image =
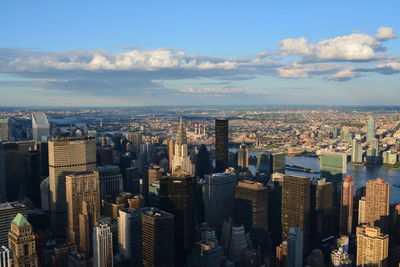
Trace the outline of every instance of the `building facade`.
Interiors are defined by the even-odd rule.
[[[282,240],[287,240],[288,235],[290,227],[294,227],[299,226],[303,233],[304,238],[303,239],[303,248],[304,254],[308,253],[309,242],[310,212],[310,192],[311,182],[308,178],[300,176],[289,175],[285,175],[283,180],[282,199],[282,215],[281,219],[282,225]]]
[[[175,257],[174,240],[175,236],[174,229],[174,215],[155,208],[153,208],[142,213],[142,236],[143,258],[143,265],[146,267],[151,267],[160,266],[171,267],[175,266]]]
[[[67,224],[67,211],[65,179],[67,174],[86,171],[92,171],[96,169],[96,141],[94,138],[84,137],[72,137],[68,138],[51,139],[48,145],[49,153],[49,175],[51,223],[51,227],[54,234],[59,235],[65,235],[65,231]]]
[[[193,176],[182,174],[176,174],[171,176],[162,178],[160,181],[160,205],[162,209],[174,215],[175,229],[176,260],[178,265],[184,263],[185,257],[191,251],[193,243],[194,223],[194,218],[195,214],[194,210],[195,200],[195,180]]]
[[[354,181],[351,176],[348,176],[342,181],[341,198],[340,218],[341,222],[341,234],[349,235],[352,231],[353,213],[354,186]]]
[[[267,188],[261,183],[248,180],[242,180],[235,186],[234,205],[234,222],[240,225],[244,225],[245,229],[250,233],[255,247],[262,246],[263,248],[266,246],[265,242],[268,229],[268,201]]]
[[[77,246],[81,252],[88,253],[91,251],[92,239],[92,230],[100,216],[100,200],[99,177],[99,173],[96,171],[87,171],[66,176],[66,196],[68,216],[68,237],[70,242],[77,245]]]
[[[101,220],[98,221],[93,229],[93,266],[98,267],[113,267],[113,241],[112,234],[110,226],[107,222]]]
[[[371,180],[367,181],[366,186],[366,192],[365,215],[365,221],[368,225],[372,226],[379,227],[382,233],[388,233],[389,229],[389,217],[390,195],[390,184],[386,182],[385,183],[383,178],[380,177],[375,180]]]
[[[203,196],[205,216],[205,221],[219,233],[222,227],[223,221],[233,217],[234,205],[234,189],[237,178],[234,174],[226,173],[217,173],[210,175],[206,175],[204,185]]]
[[[215,121],[215,148],[216,168],[216,172],[223,172],[229,167],[228,162],[228,155],[229,135],[229,131],[228,120],[224,119],[218,119],[216,120]]]
[[[35,112],[33,113],[32,114],[32,132],[33,140],[39,141],[46,140],[50,135],[50,125],[46,116],[45,113],[39,112]]]
[[[287,238],[287,258],[286,256],[287,267],[302,267],[303,265],[303,243],[304,245],[303,238],[304,238],[302,229],[299,227],[290,227],[289,230]]]
[[[387,234],[383,234],[378,227],[373,227],[365,225],[357,227],[357,251],[356,266],[375,266],[382,267],[387,266],[388,255],[389,237]]]
[[[114,165],[104,165],[106,166],[101,166],[97,167],[98,173],[99,173],[100,189],[100,198],[103,199],[107,196],[115,197],[123,191],[123,182],[119,167]]]
[[[18,213],[20,213],[25,216],[27,216],[27,207],[25,204],[18,202],[7,202],[3,203],[0,203],[0,246],[8,246],[8,234],[10,231],[11,227],[11,223],[12,221]]]
[[[8,235],[9,247],[12,252],[13,262],[13,267],[23,267],[27,266],[34,267],[38,267],[39,265],[38,258],[36,250],[35,236],[32,230],[32,226],[20,212],[15,217],[11,223],[11,229]]]

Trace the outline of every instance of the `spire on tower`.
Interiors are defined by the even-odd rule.
[[[187,144],[187,141],[186,132],[183,126],[183,122],[182,115],[180,118],[179,125],[177,133],[175,140],[175,143],[178,144]]]

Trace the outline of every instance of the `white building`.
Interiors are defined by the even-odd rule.
[[[32,113],[32,128],[33,140],[42,141],[42,139],[48,140],[47,139],[47,138],[50,134],[50,125],[46,116],[45,113],[39,112],[34,112],[36,113]]]
[[[118,226],[118,248],[120,256],[129,261],[132,266],[139,266],[142,262],[142,255],[141,232],[141,211],[132,209],[124,209],[119,211]]]
[[[351,161],[354,163],[362,163],[363,161],[363,154],[362,145],[355,139],[353,139],[352,144],[352,150]]]
[[[395,165],[397,162],[397,154],[393,153],[392,153],[389,151],[385,151],[383,154],[383,163],[386,164],[391,165]]]
[[[100,220],[96,224],[93,228],[93,265],[96,267],[113,267],[113,252],[112,235],[110,225],[104,221]]]

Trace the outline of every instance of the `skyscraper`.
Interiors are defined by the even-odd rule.
[[[172,171],[173,170],[172,165],[173,160],[174,156],[175,152],[174,154],[175,146],[175,140],[171,139],[169,140],[168,141],[168,159],[169,167],[169,171]]]
[[[365,217],[366,223],[371,226],[379,227],[382,233],[388,233],[389,227],[389,217],[390,195],[390,184],[385,182],[383,178],[380,177],[375,180],[371,180],[367,181],[366,186],[366,194]]]
[[[337,190],[337,186],[342,182],[343,176],[347,171],[347,154],[338,152],[333,152],[327,151],[321,153],[320,160],[320,174],[321,178],[325,178],[333,184],[335,191]]]
[[[363,154],[362,145],[355,139],[353,139],[352,144],[352,152],[351,161],[354,163],[362,163],[363,161]]]
[[[304,234],[301,228],[302,227],[295,226],[297,227],[290,227],[289,230],[287,238],[287,258],[286,256],[287,267],[302,267],[303,265],[303,247],[304,241],[303,243]]]
[[[270,158],[268,153],[258,153],[257,156],[257,162],[256,169],[257,173],[264,173],[269,174],[270,164]]]
[[[162,170],[160,166],[152,166],[148,168],[148,183],[149,185],[155,183],[159,183],[159,181],[161,178],[163,170]]]
[[[126,134],[126,138],[132,145],[132,151],[137,152],[139,152],[140,148],[140,146],[142,143],[142,134],[138,132],[129,132]]]
[[[93,265],[96,267],[113,267],[113,243],[112,234],[110,226],[107,222],[101,220],[98,221],[93,229]]]
[[[268,205],[267,196],[267,188],[261,183],[248,180],[242,180],[235,186],[234,219],[235,223],[244,225],[247,231],[250,232],[255,247],[261,246],[265,247],[266,234],[268,229],[268,225],[267,209]]]
[[[174,247],[175,240],[174,239],[175,234],[174,231],[174,215],[155,208],[144,211],[142,217],[142,236],[143,258],[143,265],[146,267],[160,266],[171,267],[175,266],[174,261],[175,256]]]
[[[99,173],[100,191],[100,199],[104,199],[107,196],[115,197],[123,191],[123,185],[122,176],[120,172],[120,168],[118,166],[112,165],[107,165],[103,166],[99,166],[97,169]]]
[[[311,188],[311,215],[310,226],[314,233],[311,236],[313,249],[314,248],[320,247],[321,241],[332,236],[333,235],[335,216],[334,218],[333,199],[333,187],[331,182],[327,182],[326,179],[319,179],[313,181]]]
[[[72,137],[68,138],[63,138],[53,139],[49,141],[49,176],[50,198],[51,224],[53,232],[57,235],[64,235],[67,223],[67,217],[66,219],[67,210],[65,182],[65,178],[66,174],[87,171],[92,171],[96,169],[96,139],[89,137]]]
[[[285,173],[285,154],[283,153],[271,153],[270,156],[270,174],[277,173]]]
[[[301,228],[304,235],[303,241],[303,249],[304,255],[308,255],[309,239],[309,234],[310,220],[309,216],[310,212],[310,189],[311,183],[309,179],[305,177],[299,176],[289,175],[285,175],[283,182],[282,197],[282,240],[286,240],[289,232],[289,228],[292,227],[298,226]]]
[[[225,255],[228,259],[237,263],[243,258],[245,252],[252,248],[252,243],[251,239],[250,234],[246,232],[244,225],[233,224],[231,218],[223,223],[221,238],[221,243],[223,247]]]
[[[228,155],[229,135],[228,120],[224,119],[219,119],[215,120],[215,148],[216,168],[216,172],[224,172],[227,167],[228,169]]]
[[[191,251],[193,243],[194,219],[195,211],[194,213],[195,193],[195,184],[194,177],[189,175],[181,174],[177,174],[172,176],[162,178],[160,181],[160,203],[161,209],[173,214],[175,218],[175,246],[177,265],[184,265],[185,255]]]
[[[233,217],[234,203],[234,189],[236,181],[237,180],[235,175],[230,173],[216,173],[218,174],[206,175],[205,178],[203,194],[205,217],[205,221],[219,233],[220,233],[224,220],[226,220]]]
[[[379,227],[374,227],[363,225],[358,227],[356,232],[357,236],[357,251],[356,266],[387,266],[388,255],[389,235],[381,233],[381,232]]]
[[[50,126],[47,118],[45,114],[46,113],[39,112],[35,112],[33,113],[32,114],[32,128],[33,140],[42,141],[42,139],[46,139],[47,141],[47,137],[50,136]]]
[[[19,202],[8,202],[4,203],[0,203],[0,246],[8,246],[8,233],[10,230],[11,222],[19,212],[25,216],[27,215],[27,207],[26,205]]]
[[[142,222],[141,217],[142,209],[123,209],[119,211],[118,224],[118,250],[120,255],[125,259],[129,261],[130,266],[140,266],[142,263],[142,226],[141,228]]]
[[[3,141],[12,141],[12,127],[11,120],[9,119],[0,119],[0,140]]]
[[[0,203],[4,202],[7,200],[6,193],[6,184],[5,169],[5,165],[4,150],[3,145],[1,140],[0,143]]]
[[[367,142],[370,142],[374,137],[375,139],[375,120],[373,118],[369,118],[367,122]]]
[[[196,165],[196,172],[197,176],[201,179],[203,179],[205,175],[210,173],[210,163],[209,154],[207,148],[203,143],[200,147],[198,154],[197,152]]]
[[[188,149],[186,133],[185,129],[184,129],[182,117],[181,116],[179,123],[179,125],[175,141],[174,155],[172,163],[172,173],[186,172],[188,174],[194,175],[195,173],[195,166],[191,161],[190,157],[188,154]]]
[[[15,267],[22,267],[26,266],[35,267],[39,266],[38,262],[38,258],[36,250],[35,236],[32,230],[32,226],[20,212],[15,217],[11,223],[11,229],[8,235],[9,245],[12,252],[13,259],[13,263]]]
[[[247,146],[245,144],[241,144],[238,151],[238,167],[241,169],[247,169],[249,166],[248,156],[249,157]]]
[[[69,241],[77,246],[81,252],[88,253],[91,251],[91,244],[92,230],[100,216],[100,198],[99,179],[99,175],[97,171],[87,171],[66,176],[66,200],[68,208],[68,233]]]
[[[341,199],[340,213],[341,229],[341,234],[349,235],[352,231],[353,213],[353,209],[354,187],[354,182],[351,176],[347,176],[342,182]]]

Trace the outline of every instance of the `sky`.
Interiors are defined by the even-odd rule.
[[[0,106],[135,106],[158,105],[215,105],[242,104],[246,105],[295,104],[340,105],[398,105],[400,101],[400,0],[378,1],[374,0],[298,1],[214,1],[130,1],[52,0],[26,1],[16,0],[0,2]]]

